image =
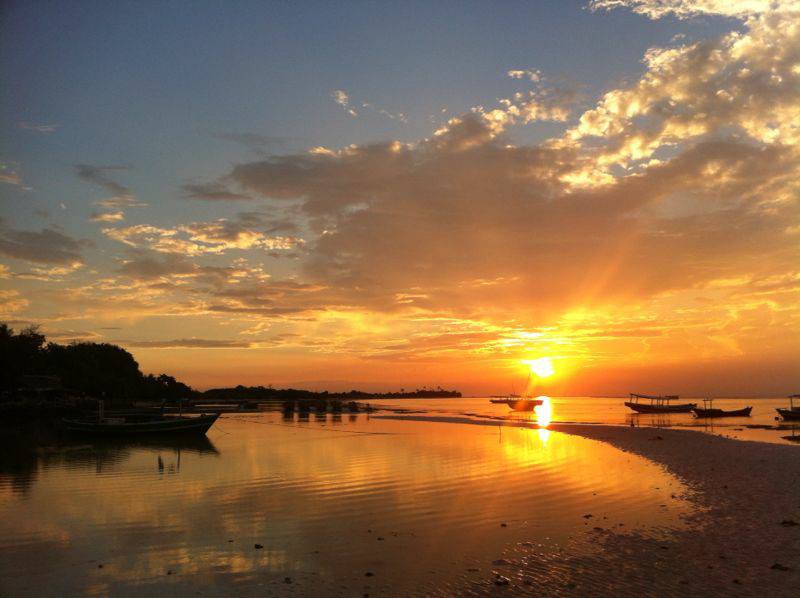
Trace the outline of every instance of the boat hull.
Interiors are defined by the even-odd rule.
[[[506,404],[511,410],[525,412],[534,410],[536,406],[542,405],[543,401],[539,399],[493,399],[490,401],[494,404]]]
[[[730,410],[726,411],[721,409],[712,408],[708,409],[696,408],[692,410],[698,418],[709,418],[732,417],[749,417],[751,413],[752,407],[748,407],[738,410]]]
[[[694,403],[671,405],[653,405],[627,401],[623,404],[638,413],[686,413],[690,412],[698,406]]]
[[[800,409],[789,409],[777,408],[776,410],[779,414],[784,420],[796,421],[800,421]]]
[[[205,435],[218,418],[220,414],[210,414],[190,418],[166,417],[147,421],[125,422],[98,422],[75,420],[62,420],[67,431],[75,433],[105,436],[123,436],[192,434]]]

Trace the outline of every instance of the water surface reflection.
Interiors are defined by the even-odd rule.
[[[677,497],[686,489],[655,465],[602,443],[549,431],[372,419],[362,416],[264,414],[222,417],[208,440],[189,443],[86,443],[41,450],[34,458],[35,475],[24,493],[16,489],[13,472],[0,471],[0,589],[10,594],[87,593],[134,595],[172,591],[251,594],[288,591],[323,594],[376,592],[457,594],[474,575],[487,575],[492,561],[520,542],[534,543],[543,551],[552,551],[591,528],[585,514],[593,514],[592,525],[623,526],[658,535],[661,527],[678,526],[687,505]]]

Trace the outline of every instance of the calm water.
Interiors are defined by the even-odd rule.
[[[570,397],[550,398],[552,409],[552,421],[560,422],[667,427],[688,427],[694,430],[748,440],[793,444],[799,444],[785,439],[785,436],[800,435],[800,425],[776,421],[777,413],[774,409],[788,407],[788,398],[714,399],[713,407],[727,410],[738,409],[748,406],[753,406],[751,417],[700,419],[694,417],[692,413],[647,415],[634,413],[624,405],[625,398]],[[445,414],[484,418],[495,417],[536,420],[537,416],[532,413],[517,413],[509,410],[507,406],[491,404],[488,398],[464,398],[460,399],[392,400],[371,401],[376,405],[441,415]],[[703,407],[702,399],[687,399],[681,398],[680,402],[694,402]]]
[[[198,594],[213,595],[314,594],[318,595],[407,594],[457,594],[468,588],[488,587],[493,560],[531,551],[550,554],[591,534],[594,525],[661,537],[680,525],[689,508],[682,484],[653,463],[595,441],[544,430],[372,419],[366,415],[283,418],[279,413],[222,416],[206,439],[176,443],[61,442],[0,462],[0,594],[13,596]]]

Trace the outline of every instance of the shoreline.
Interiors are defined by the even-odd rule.
[[[647,458],[682,480],[690,490],[688,498],[698,509],[686,518],[687,530],[674,530],[666,542],[608,530],[587,532],[588,543],[597,550],[567,549],[563,555],[548,559],[532,553],[495,570],[520,591],[559,594],[614,587],[616,595],[673,595],[704,592],[713,595],[754,595],[795,596],[800,585],[800,450],[793,446],[727,438],[684,429],[553,423],[548,429],[608,443],[623,451]],[[491,420],[479,421],[463,417],[380,414],[371,417],[462,424],[539,428],[535,424]],[[491,580],[471,588],[477,594],[495,590]]]

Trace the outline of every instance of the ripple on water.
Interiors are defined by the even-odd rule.
[[[97,586],[134,594],[167,582],[177,590],[237,588],[245,593],[265,586],[282,592],[284,577],[291,575],[295,592],[314,585],[317,591],[370,588],[395,593],[448,593],[486,583],[494,560],[507,553],[524,560],[526,575],[562,575],[551,558],[562,547],[586,540],[595,526],[631,528],[656,538],[682,525],[684,487],[654,464],[599,442],[553,432],[542,435],[534,430],[359,418],[335,424],[285,423],[278,414],[222,419],[225,435],[212,429],[210,447],[184,451],[179,444],[166,447],[128,446],[81,448],[80,456],[37,458],[22,485],[10,479],[22,473],[0,472],[0,591],[53,588],[66,593],[87,592]],[[25,563],[32,555],[49,566],[44,573]],[[366,582],[364,571],[375,573]]]

